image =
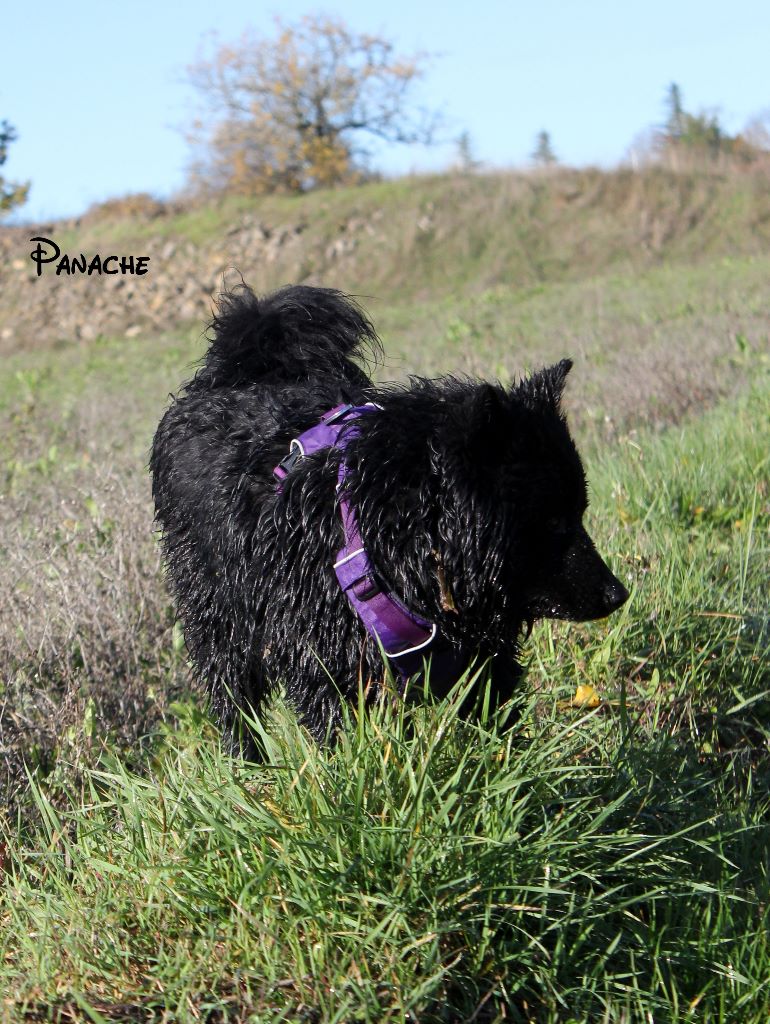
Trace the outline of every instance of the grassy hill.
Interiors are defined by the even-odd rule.
[[[545,282],[585,279],[610,270],[625,274],[669,259],[700,263],[724,255],[763,256],[770,246],[770,182],[767,171],[724,174],[693,171],[677,173],[653,166],[642,171],[560,170],[537,174],[506,173],[405,178],[295,197],[232,198],[183,210],[152,207],[150,216],[122,215],[120,201],[98,209],[61,233],[64,249],[87,250],[118,242],[129,246],[157,238],[188,241],[201,248],[213,243],[226,255],[233,237],[256,222],[272,235],[283,230],[285,245],[277,245],[269,266],[253,263],[258,290],[327,273],[339,265],[339,288],[384,299],[440,297],[465,286],[474,293],[501,284],[524,289]]]
[[[114,331],[80,329],[99,319],[104,281],[31,281],[3,257],[0,310],[15,336],[6,339],[0,386],[0,765],[3,807],[0,867],[8,883],[0,899],[0,1020],[296,1020],[766,1021],[770,1015],[768,601],[770,506],[770,187],[762,177],[645,173],[590,171],[407,180],[327,193],[127,216],[114,208],[50,230],[66,251],[156,253],[152,292],[109,296]],[[522,727],[504,737],[494,721],[472,729],[454,721],[453,703],[353,721],[335,755],[316,752],[281,707],[270,725],[271,765],[256,769],[227,760],[189,690],[184,647],[160,573],[146,469],[150,438],[166,402],[201,353],[206,291],[233,262],[260,291],[297,278],[341,287],[363,296],[387,348],[382,378],[456,371],[505,378],[569,353],[577,361],[569,383],[570,416],[591,483],[590,530],[634,595],[620,616],[594,625],[539,624],[527,646],[530,668],[521,698]],[[203,297],[193,318],[173,289],[193,275]],[[602,698],[596,710],[569,704],[577,686],[590,684]],[[26,259],[28,233],[13,229],[0,245]],[[164,297],[161,320],[138,315]]]
[[[243,278],[260,292],[294,280],[335,286],[361,297],[382,333],[388,359],[381,376],[458,371],[510,376],[536,364],[570,354],[579,362],[572,392],[580,417],[626,426],[643,420],[662,423],[732,393],[746,381],[744,355],[767,348],[767,282],[770,271],[770,180],[765,174],[681,173],[652,168],[642,172],[561,171],[539,175],[489,175],[407,179],[293,198],[233,199],[185,210],[128,200],[109,204],[74,222],[35,228],[56,238],[64,253],[150,253],[152,270],[143,278],[35,277],[28,257],[30,228],[0,232],[0,354],[12,357],[10,368],[32,369],[34,351],[59,350],[63,365],[79,365],[99,345],[141,376],[158,335],[199,336],[218,290]]]

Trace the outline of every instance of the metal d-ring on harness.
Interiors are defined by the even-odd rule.
[[[444,685],[455,681],[467,667],[467,659],[442,636],[436,624],[407,609],[396,596],[380,587],[361,538],[356,511],[350,502],[345,489],[347,468],[344,455],[340,462],[337,489],[344,534],[344,546],[337,555],[334,565],[335,574],[352,607],[371,636],[377,640],[382,650],[402,677],[406,679],[424,670],[426,662],[430,661],[432,678]],[[279,488],[300,459],[325,448],[337,446],[343,453],[348,443],[357,433],[356,421],[360,416],[376,412],[380,407],[372,402],[360,406],[340,405],[326,413],[316,425],[291,441],[289,453],[274,469]]]

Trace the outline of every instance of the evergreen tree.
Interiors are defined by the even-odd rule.
[[[544,167],[552,166],[558,162],[557,158],[552,147],[549,133],[544,130],[537,134],[535,148],[532,154],[532,159],[537,166]]]
[[[675,83],[671,83],[666,94],[666,120],[662,130],[662,148],[671,152],[676,150],[715,156],[721,153],[730,153],[733,149],[735,141],[725,130],[715,112],[703,111],[696,115],[685,110],[680,87]]]
[[[26,200],[29,189],[29,183],[20,184],[7,181],[0,174],[0,216],[17,206],[23,204]],[[15,130],[7,121],[3,120],[0,124],[0,167],[6,162],[9,144],[17,138]]]
[[[678,141],[684,136],[686,129],[686,120],[688,116],[684,110],[681,89],[677,83],[672,82],[668,89],[666,97],[667,115],[665,129],[668,139],[672,141]]]
[[[468,174],[472,173],[479,168],[480,162],[474,157],[472,140],[469,132],[466,130],[461,133],[456,140],[457,157],[455,165],[457,169],[463,173]]]

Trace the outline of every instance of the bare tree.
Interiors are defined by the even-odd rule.
[[[209,114],[197,123],[196,139],[203,155],[194,172],[200,182],[239,192],[297,191],[354,180],[365,166],[368,154],[363,142],[367,136],[393,143],[430,142],[436,119],[412,107],[410,93],[415,83],[424,73],[426,55],[397,56],[392,43],[379,36],[355,34],[338,19],[318,15],[305,17],[292,26],[276,21],[276,39],[246,33],[236,46],[219,45],[212,58],[201,58],[188,70],[191,81],[205,99]]]
[[[763,155],[770,153],[770,108],[754,116],[749,120],[741,134],[748,145]]]

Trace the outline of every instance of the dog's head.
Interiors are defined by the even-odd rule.
[[[507,389],[494,385],[476,385],[468,389],[459,403],[453,403],[453,425],[448,425],[446,459],[448,503],[447,518],[454,517],[455,527],[443,527],[448,536],[455,536],[463,521],[472,536],[470,548],[459,546],[448,574],[459,588],[458,603],[468,602],[503,628],[545,617],[581,621],[602,618],[623,605],[629,594],[598,554],[582,522],[588,503],[583,466],[561,410],[561,399],[571,361],[565,360]]]
[[[599,555],[582,523],[587,504],[585,474],[560,405],[570,361],[565,360],[510,387],[464,380],[416,381],[407,393],[386,399],[384,412],[391,426],[389,450],[382,457],[393,481],[387,488],[400,506],[401,514],[379,523],[376,533],[383,546],[374,564],[386,564],[401,577],[392,581],[411,603],[442,623],[442,628],[464,643],[511,644],[525,625],[544,617],[580,621],[603,618],[626,602],[628,593]],[[403,552],[393,552],[396,535],[407,539]],[[392,525],[393,543],[386,538]]]

